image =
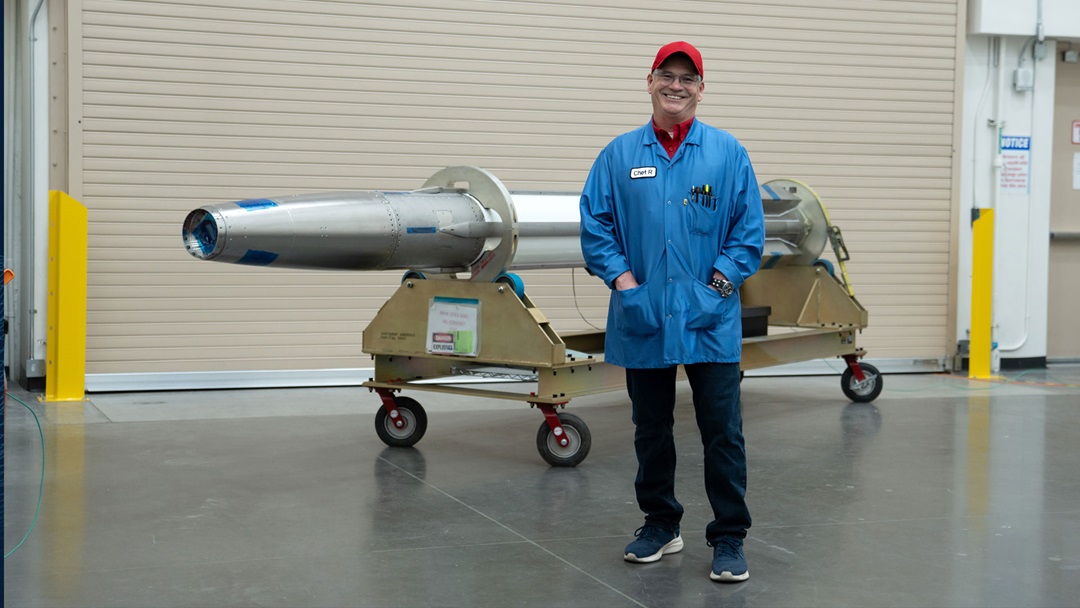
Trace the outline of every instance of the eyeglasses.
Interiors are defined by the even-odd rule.
[[[698,85],[702,80],[702,76],[695,74],[689,74],[677,75],[670,72],[657,70],[653,72],[654,77],[659,81],[662,86],[669,86],[677,79],[683,87],[689,88]]]

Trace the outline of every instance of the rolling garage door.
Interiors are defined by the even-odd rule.
[[[444,166],[468,164],[489,169],[513,191],[579,192],[594,157],[613,136],[644,123],[651,111],[644,80],[655,49],[674,38],[693,41],[706,57],[706,92],[698,118],[732,132],[747,145],[761,180],[790,176],[809,183],[822,195],[853,256],[848,268],[859,299],[870,311],[871,325],[860,340],[875,359],[944,359],[951,341],[947,335],[956,69],[961,16],[955,0],[749,0],[745,2],[608,0],[527,2],[471,0],[360,2],[316,0],[81,0],[68,6],[73,71],[71,191],[90,208],[87,375],[106,379],[110,374],[348,368],[371,365],[361,351],[361,331],[400,281],[398,273],[342,273],[256,269],[195,261],[183,249],[178,233],[185,213],[202,204],[293,193],[356,189],[411,190]],[[583,271],[553,270],[523,274],[528,290],[560,331],[603,325],[608,291]]]

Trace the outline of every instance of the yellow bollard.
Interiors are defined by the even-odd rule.
[[[994,213],[994,209],[975,209],[972,222],[973,234],[972,280],[969,370],[969,379],[987,379],[994,378],[991,369],[992,327]]]
[[[82,401],[85,394],[88,213],[86,207],[65,193],[58,191],[50,191],[48,289],[47,307],[46,382],[45,401]]]

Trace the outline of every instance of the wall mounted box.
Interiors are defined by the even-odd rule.
[[[969,0],[969,34],[1032,36],[1036,34],[1038,20],[1039,0]],[[1061,39],[1080,39],[1080,0],[1042,0],[1043,33],[1046,38]]]

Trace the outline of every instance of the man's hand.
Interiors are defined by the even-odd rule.
[[[628,270],[623,273],[616,278],[613,283],[616,290],[621,291],[631,289],[638,286],[638,284],[632,273]]]
[[[727,277],[723,273],[719,271],[714,269],[714,273],[713,274],[712,279],[723,282],[727,280]],[[720,292],[720,290],[710,284],[710,288],[714,289],[714,291]]]

